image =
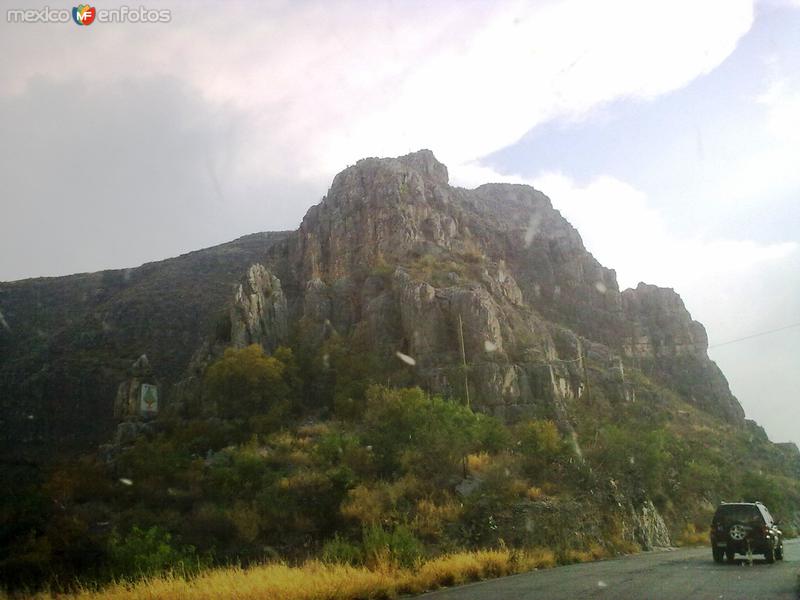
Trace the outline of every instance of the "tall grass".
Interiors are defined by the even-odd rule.
[[[267,564],[250,568],[230,567],[209,570],[189,579],[176,575],[163,575],[133,582],[118,582],[100,590],[82,589],[71,595],[42,593],[34,597],[40,600],[55,598],[69,598],[73,600],[182,599],[196,600],[220,598],[286,600],[355,600],[390,599],[402,594],[413,594],[448,586],[554,566],[556,562],[553,552],[547,549],[523,551],[503,549],[453,553],[425,562],[412,569],[394,567],[389,564],[378,565],[373,569],[312,561],[297,567],[280,564]]]
[[[709,536],[708,531],[702,528],[698,530],[695,524],[689,522],[686,526],[676,542],[677,545],[682,547],[687,546],[704,546],[709,544]]]

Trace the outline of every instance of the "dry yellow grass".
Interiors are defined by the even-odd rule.
[[[540,487],[535,486],[531,486],[526,492],[526,497],[530,500],[540,500],[546,497],[546,495]]]
[[[54,595],[45,592],[34,597],[40,600],[62,598],[76,600],[180,599],[197,600],[224,598],[234,598],[238,600],[319,600],[390,599],[406,593],[420,593],[427,590],[541,568],[555,566],[555,557],[550,550],[537,550],[518,552],[504,549],[457,553],[430,560],[413,570],[385,568],[370,569],[310,561],[299,567],[293,567],[282,564],[269,564],[245,569],[237,567],[220,568],[207,571],[192,579],[168,575],[130,583],[116,583],[99,591],[83,590],[71,595]]]
[[[707,532],[703,530],[698,531],[694,524],[690,523],[684,529],[680,537],[676,542],[678,546],[706,546],[709,542],[709,537]]]
[[[566,550],[564,557],[565,562],[572,563],[588,562],[606,557],[608,554],[606,550],[598,544],[591,544],[589,548],[585,550]]]
[[[469,471],[473,474],[485,472],[493,460],[490,455],[485,452],[475,454],[469,454],[467,457],[467,464]]]
[[[422,499],[417,501],[416,508],[416,513],[412,523],[412,528],[414,532],[420,535],[433,537],[440,536],[445,525],[456,521],[463,511],[463,505],[452,500],[439,504],[427,499]]]

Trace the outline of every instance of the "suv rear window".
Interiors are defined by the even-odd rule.
[[[763,518],[756,505],[727,505],[719,507],[713,521],[716,523],[721,522],[725,525],[735,523],[754,523],[763,522]]]

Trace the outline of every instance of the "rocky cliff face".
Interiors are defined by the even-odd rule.
[[[297,292],[294,314],[322,330],[326,323],[341,333],[366,328],[375,348],[389,360],[396,350],[415,357],[417,382],[435,391],[467,395],[462,376],[452,369],[460,360],[460,337],[463,333],[470,395],[477,407],[510,420],[526,414],[549,414],[562,422],[563,405],[580,397],[586,387],[589,368],[596,370],[607,392],[630,402],[636,392],[625,380],[623,363],[630,362],[699,407],[740,425],[744,415],[718,369],[706,354],[707,340],[702,326],[693,320],[673,291],[645,285],[620,293],[614,272],[600,265],[585,248],[577,231],[554,209],[546,196],[528,186],[493,184],[470,190],[449,187],[446,170],[428,150],[395,159],[365,159],[339,174],[321,204],[311,209],[288,244],[286,272]]]
[[[376,356],[397,363],[396,352],[413,357],[415,364],[409,371],[414,382],[431,390],[470,399],[474,407],[512,421],[526,415],[549,416],[569,431],[569,411],[588,390],[616,402],[635,402],[638,386],[626,377],[626,367],[638,369],[687,401],[740,427],[744,415],[718,368],[708,359],[706,334],[673,291],[644,285],[620,293],[614,271],[601,266],[584,247],[578,232],[557,212],[543,193],[523,185],[488,184],[471,191],[450,186],[446,167],[425,150],[399,158],[362,160],[337,175],[323,201],[309,210],[297,232],[253,235],[222,246],[130,270],[0,284],[0,309],[7,326],[0,328],[0,394],[5,448],[70,439],[79,444],[94,443],[114,427],[114,396],[132,361],[146,352],[166,405],[191,392],[204,366],[226,346],[259,343],[270,350],[287,341],[299,323],[318,342],[334,330],[345,337],[357,332]]]
[[[628,317],[627,330],[622,339],[625,356],[646,373],[709,412],[721,415],[730,422],[743,423],[744,413],[738,401],[732,396],[726,379],[718,367],[707,357],[708,339],[703,324],[692,320],[679,295],[672,290],[641,283],[634,289],[626,290],[622,295],[624,314]]]
[[[260,264],[253,264],[248,268],[244,281],[237,287],[229,309],[230,331],[230,343],[239,348],[252,344],[260,344],[270,352],[288,339],[288,315],[286,298],[282,290],[280,280]]]

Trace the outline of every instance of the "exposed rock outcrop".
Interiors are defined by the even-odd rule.
[[[719,415],[732,422],[743,424],[744,412],[737,400],[732,395],[725,377],[717,366],[707,355],[708,341],[705,329],[702,324],[692,319],[681,298],[674,290],[640,283],[637,288],[623,291],[623,310],[626,317],[627,330],[622,339],[623,353],[646,373],[665,385],[672,388],[685,398],[709,412]]]
[[[624,362],[628,361],[695,404],[734,423],[743,423],[743,412],[716,366],[706,357],[707,341],[702,325],[692,320],[679,297],[670,290],[645,285],[620,293],[614,272],[600,265],[584,247],[578,232],[554,209],[545,194],[524,185],[489,184],[470,191],[448,186],[445,168],[427,150],[394,159],[366,159],[338,174],[322,203],[309,211],[296,235],[289,241],[289,267],[304,298],[296,301],[301,316],[320,330],[329,325],[341,334],[365,323],[376,351],[390,358],[397,350],[415,357],[417,382],[436,392],[464,393],[463,377],[458,372],[461,318],[471,397],[478,408],[509,419],[534,414],[551,416],[566,429],[565,406],[586,391],[591,370],[604,393],[628,402],[636,400],[637,387],[625,379]],[[376,277],[388,269],[392,277]]]
[[[230,323],[230,342],[237,347],[243,347],[252,344],[259,344],[271,351],[288,339],[288,315],[287,302],[282,290],[280,280],[261,264],[254,264],[249,267],[244,281],[237,287],[229,313]]]
[[[650,500],[647,500],[637,508],[630,506],[630,520],[625,522],[629,527],[626,537],[631,538],[644,550],[651,550],[658,547],[668,547],[672,545],[668,529],[662,516]]]
[[[158,386],[154,378],[153,370],[147,357],[144,353],[131,365],[129,377],[119,384],[114,405],[114,417],[119,420],[133,418],[155,416],[158,412]]]
[[[601,498],[567,499],[548,499],[522,502],[515,505],[512,510],[494,520],[494,524],[503,540],[513,546],[541,546],[561,548],[585,548],[595,544],[626,543],[647,550],[672,546],[672,541],[667,527],[660,513],[649,500],[636,507],[624,496],[618,495],[614,502],[598,504]],[[465,480],[471,484],[470,493],[480,493],[480,482]]]

